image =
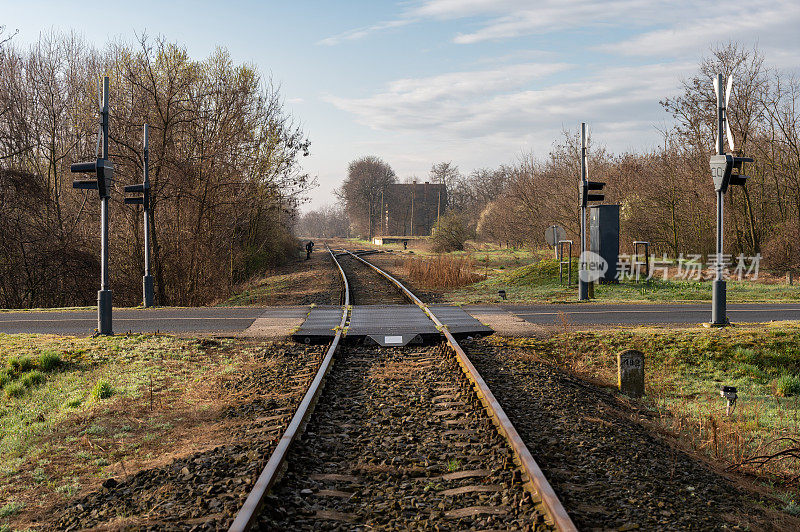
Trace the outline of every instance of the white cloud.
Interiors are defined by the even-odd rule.
[[[724,9],[716,12],[711,9],[696,11],[693,16],[680,17],[687,22],[666,28],[646,32],[621,42],[599,46],[600,50],[627,55],[644,55],[673,56],[695,52],[705,49],[709,44],[731,40],[741,42],[757,42],[768,45],[789,45],[795,55],[800,41],[797,36],[797,28],[800,23],[800,3],[795,1],[754,0],[745,4],[726,4]]]
[[[562,83],[535,89],[528,86],[542,72],[555,72],[565,69],[567,65],[515,65],[511,68],[477,72],[460,72],[427,78],[398,80],[389,84],[386,91],[364,98],[327,97],[335,106],[354,115],[358,122],[375,130],[423,134],[443,139],[473,139],[496,135],[518,137],[535,129],[551,131],[562,124],[590,120],[611,124],[631,120],[633,116],[637,122],[659,119],[663,113],[657,101],[677,91],[680,76],[692,71],[693,65],[683,63],[630,67],[608,68],[590,78],[578,82]]]
[[[405,18],[394,20],[381,22],[373,25],[346,31],[333,36],[322,39],[316,43],[320,45],[334,46],[346,41],[357,40],[382,30],[400,27],[410,24],[417,20]]]
[[[478,29],[455,34],[451,40],[459,45],[503,40],[530,35],[550,34],[562,31],[607,28],[642,32],[622,41],[598,46],[599,50],[626,55],[661,55],[691,52],[715,42],[728,40],[774,42],[777,48],[790,47],[794,53],[798,45],[796,28],[800,21],[800,4],[795,0],[615,0],[599,2],[595,0],[539,0],[533,6],[531,0],[425,0],[399,14],[396,19],[349,31],[321,40],[319,44],[334,45],[344,41],[364,38],[374,33],[427,20],[467,20]]]
[[[756,44],[770,66],[800,71],[797,60],[800,3],[795,0],[556,0],[427,0],[409,3],[394,21],[398,27],[426,21],[459,21],[457,28],[442,38],[468,47],[475,72],[456,72],[425,77],[398,79],[366,97],[351,97],[347,93],[323,98],[367,129],[348,142],[354,153],[376,153],[391,163],[400,176],[425,175],[433,162],[451,159],[465,171],[514,161],[515,155],[530,149],[543,156],[566,129],[574,131],[582,120],[590,124],[596,145],[604,145],[614,152],[649,149],[662,143],[659,129],[667,129],[673,120],[658,102],[679,92],[681,79],[696,73],[698,59],[709,52],[710,46],[732,40],[746,47]],[[489,43],[530,35],[546,35],[555,53],[528,49],[531,40],[505,43],[501,46]],[[569,39],[579,39],[594,64],[568,65],[556,61],[577,61]],[[338,36],[340,40],[364,38],[384,29],[385,22]],[[571,80],[544,78],[570,68]]]
[[[471,18],[482,19],[482,26],[472,33],[460,33],[453,38],[454,43],[469,44],[490,40],[499,40],[527,35],[551,33],[567,29],[603,26],[618,26],[627,25],[646,26],[663,19],[664,13],[684,13],[712,0],[616,0],[600,2],[593,0],[539,0],[534,4],[529,0],[427,0],[402,12],[396,19],[349,31],[321,40],[318,44],[335,45],[347,40],[360,39],[385,29],[407,25],[426,20],[454,20]]]
[[[324,99],[339,108],[355,115],[361,123],[377,129],[413,129],[427,130],[463,120],[473,102],[483,100],[493,95],[520,88],[535,79],[539,79],[570,68],[566,63],[531,63],[510,65],[495,69],[478,71],[449,73],[425,78],[410,78],[397,80],[388,84],[386,91],[367,98],[348,98],[328,96]]]

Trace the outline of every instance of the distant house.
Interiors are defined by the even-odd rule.
[[[383,197],[382,218],[377,234],[385,236],[429,236],[440,215],[445,213],[447,202],[447,190],[445,184],[419,183],[415,182],[411,183],[389,185]]]

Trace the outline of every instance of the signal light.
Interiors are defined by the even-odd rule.
[[[588,191],[598,191],[603,189],[606,183],[605,182],[583,181],[580,186],[581,198],[581,206],[586,207],[589,201],[604,201],[604,194],[592,194]]]
[[[81,179],[73,181],[73,188],[80,189],[93,189],[98,191],[100,198],[106,198],[110,196],[110,191],[113,180],[113,163],[106,159],[99,158],[94,162],[85,162],[72,164],[70,168],[72,173],[84,173],[95,174],[95,179]]]
[[[142,183],[140,184],[128,185],[124,187],[124,193],[130,193],[141,194],[141,196],[135,197],[124,197],[124,204],[132,204],[145,205],[149,198],[149,183]]]
[[[725,193],[729,185],[733,185],[744,186],[749,176],[742,174],[742,164],[746,162],[753,162],[755,159],[744,157],[736,157],[726,154],[715,155],[710,158],[710,166],[712,177],[716,191]],[[733,173],[734,168],[738,173]]]

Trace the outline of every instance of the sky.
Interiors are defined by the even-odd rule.
[[[0,0],[0,24],[17,33],[13,43],[24,48],[48,31],[74,31],[99,49],[112,39],[133,40],[137,34],[159,35],[184,45],[192,57],[205,58],[219,45],[229,49],[235,61],[253,64],[279,85],[286,107],[311,139],[311,155],[302,160],[304,170],[317,178],[319,186],[310,192],[304,210],[335,202],[332,192],[346,176],[349,161],[372,154],[388,162],[401,180],[413,177],[425,181],[434,162],[450,161],[464,172],[513,163],[523,154],[546,155],[565,130],[577,130],[581,121],[588,123],[594,142],[614,152],[644,151],[659,145],[661,133],[672,122],[658,101],[679,93],[681,81],[693,75],[712,47],[733,40],[749,48],[757,45],[769,67],[798,70],[800,57],[800,0],[661,1],[657,0],[511,0],[301,1],[181,1],[93,2]]]

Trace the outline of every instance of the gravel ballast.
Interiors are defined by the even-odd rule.
[[[796,529],[800,522],[790,516],[767,510],[753,502],[758,496],[737,486],[726,477],[713,471],[706,463],[673,447],[636,419],[643,414],[614,390],[604,389],[486,340],[466,343],[466,350],[508,415],[579,529],[660,530],[731,530]]]
[[[437,348],[346,348],[339,355],[305,434],[289,454],[287,474],[266,502],[259,528],[273,530],[449,530],[486,529],[519,530],[546,529],[543,514],[523,487],[506,442],[499,436],[454,360]]]

